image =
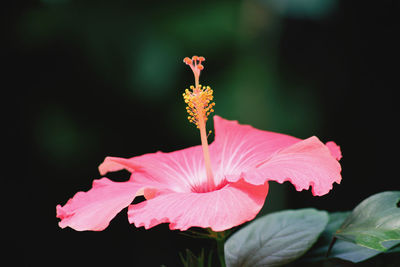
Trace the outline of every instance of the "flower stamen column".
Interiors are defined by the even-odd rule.
[[[195,79],[195,86],[190,86],[191,90],[187,89],[183,95],[185,102],[188,104],[187,111],[189,115],[188,120],[196,125],[200,132],[203,153],[207,177],[207,187],[204,191],[212,191],[216,187],[212,170],[207,138],[206,127],[207,117],[213,110],[215,103],[211,102],[213,99],[213,90],[208,86],[203,86],[199,84],[199,76],[204,67],[201,63],[206,60],[204,57],[193,56],[192,59],[187,57],[183,60],[185,64],[189,65],[193,72]]]

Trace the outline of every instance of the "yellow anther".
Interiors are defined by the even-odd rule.
[[[213,92],[209,86],[203,86],[199,85],[198,87],[190,86],[191,92],[187,88],[183,96],[184,100],[188,105],[186,109],[189,115],[192,115],[187,119],[191,122],[197,125],[200,118],[207,122],[207,116],[213,111],[212,107],[214,107],[216,103],[212,102],[213,98]]]

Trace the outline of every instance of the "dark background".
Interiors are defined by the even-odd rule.
[[[272,183],[263,213],[288,208],[314,207],[331,211],[350,210],[363,199],[377,192],[400,189],[398,179],[398,118],[395,114],[395,91],[398,87],[398,42],[399,28],[396,24],[400,10],[398,1],[291,0],[197,1],[111,1],[38,0],[34,1],[8,1],[2,8],[2,63],[4,68],[2,77],[3,141],[7,160],[3,172],[3,219],[7,224],[3,241],[14,266],[143,266],[179,266],[178,253],[188,248],[196,252],[213,247],[213,242],[191,239],[162,225],[146,230],[128,224],[125,208],[104,232],[77,232],[71,229],[59,229],[54,206],[64,203],[78,191],[88,191],[93,179],[101,178],[96,168],[106,156],[130,157],[159,150],[172,151],[200,143],[197,130],[187,122],[182,93],[193,81],[191,71],[181,62],[184,57],[196,54],[207,57],[201,83],[211,86],[215,91],[216,114],[267,130],[282,132],[302,138],[316,135],[323,141],[333,140],[342,147],[343,181],[324,197],[313,197],[310,191],[296,192],[292,185]],[[122,182],[129,177],[125,171],[106,176]]]

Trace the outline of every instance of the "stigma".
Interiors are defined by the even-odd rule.
[[[194,73],[196,86],[197,88],[199,85],[199,78],[201,70],[205,69],[204,68],[204,66],[202,64],[203,61],[205,61],[205,58],[201,56],[193,56],[191,59],[187,57],[183,58],[185,59],[183,60],[186,65],[189,65],[193,72]]]

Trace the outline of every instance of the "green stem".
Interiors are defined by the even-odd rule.
[[[220,262],[220,266],[222,267],[226,267],[224,253],[224,244],[226,239],[229,234],[229,231],[215,232],[208,228],[209,237],[215,239],[217,243],[217,249],[218,257]]]
[[[219,239],[216,239],[217,245],[217,247],[218,255],[221,267],[226,267],[224,256],[224,243],[225,239],[223,238]]]

